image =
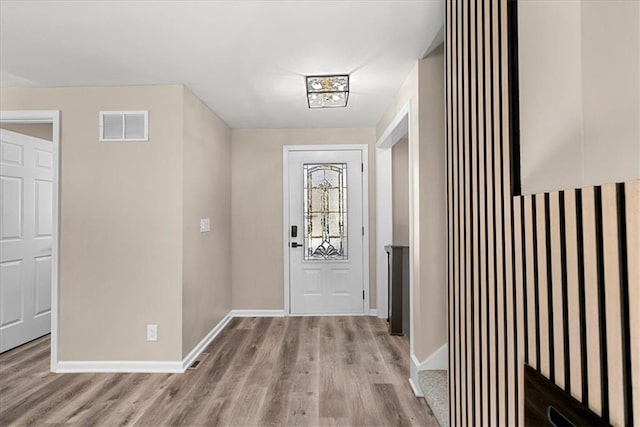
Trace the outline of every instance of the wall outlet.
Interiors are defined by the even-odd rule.
[[[211,230],[210,225],[210,218],[203,218],[205,219],[200,219],[200,231],[201,233],[208,232]]]
[[[148,326],[147,324],[147,341],[157,341],[158,337],[157,332],[157,325],[153,324],[149,324]]]

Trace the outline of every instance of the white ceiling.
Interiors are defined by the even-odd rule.
[[[421,58],[437,36],[443,21],[443,0],[420,1],[40,1],[1,1],[0,6],[0,87],[41,87],[183,83],[233,128],[366,127],[375,125],[417,59]],[[308,110],[304,80],[305,74],[351,73],[351,91],[347,108]]]

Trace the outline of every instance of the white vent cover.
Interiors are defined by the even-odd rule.
[[[148,141],[148,111],[99,111],[99,141]]]

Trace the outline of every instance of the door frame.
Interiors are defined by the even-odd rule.
[[[332,144],[330,145],[283,145],[283,247],[284,269],[284,316],[290,316],[290,273],[289,244],[289,206],[288,187],[289,168],[288,161],[290,152],[299,151],[361,151],[362,155],[363,170],[362,179],[362,211],[363,215],[362,222],[364,228],[363,245],[363,259],[362,284],[365,297],[363,301],[363,310],[362,315],[370,315],[369,258],[369,216],[368,153],[368,144]],[[314,316],[334,316],[339,314],[314,314]]]
[[[51,306],[51,335],[50,358],[50,368],[51,372],[56,372],[58,361],[58,312],[59,306],[58,302],[59,288],[59,200],[60,140],[60,111],[54,110],[12,111],[8,110],[0,111],[0,123],[31,124],[46,124],[50,123],[52,125],[53,167],[53,180],[52,185],[53,189],[52,200],[52,251]]]
[[[413,331],[413,282],[413,262],[415,247],[414,237],[415,223],[414,207],[415,203],[413,174],[415,151],[413,147],[415,143],[411,130],[411,114],[410,101],[408,101],[397,113],[378,140],[376,144],[376,221],[377,287],[377,313],[379,317],[387,319],[388,315],[388,298],[387,255],[385,246],[393,243],[392,187],[392,147],[401,139],[406,136],[408,140],[408,162],[409,202],[409,254],[410,326],[410,335]],[[410,336],[410,346],[414,344]]]

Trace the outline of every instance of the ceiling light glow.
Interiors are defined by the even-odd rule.
[[[327,76],[306,76],[306,82],[307,96],[309,108],[327,108],[346,107],[349,95],[349,75],[329,75]]]

